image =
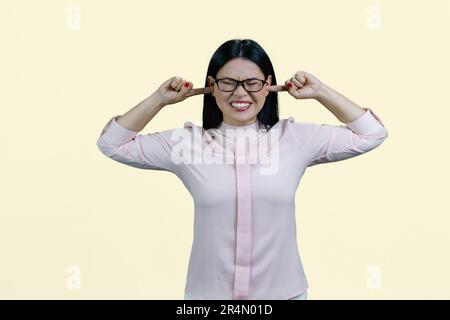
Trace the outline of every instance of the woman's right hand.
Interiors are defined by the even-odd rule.
[[[193,96],[193,86],[192,82],[186,81],[181,77],[177,76],[173,76],[162,84],[155,92],[154,94],[163,105],[168,105],[177,103],[183,101],[188,97]],[[188,85],[186,88],[185,84]]]

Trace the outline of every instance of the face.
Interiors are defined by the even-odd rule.
[[[208,76],[208,82],[210,86],[214,84],[212,95],[215,97],[218,106],[222,112],[224,122],[231,125],[249,125],[254,123],[257,119],[257,115],[263,107],[266,98],[269,93],[268,88],[271,84],[272,77],[269,75],[260,92],[247,92],[243,87],[241,83],[234,91],[228,92],[221,91],[215,82],[213,77]],[[264,75],[258,65],[249,60],[241,58],[236,58],[227,62],[218,72],[216,78],[231,78],[237,80],[244,80],[250,78],[255,78],[265,80]],[[232,101],[245,101],[251,103],[249,107],[243,111],[239,111],[231,106]]]

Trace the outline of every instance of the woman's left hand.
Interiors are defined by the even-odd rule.
[[[304,71],[297,71],[290,79],[285,81],[286,88],[290,95],[297,99],[317,99],[319,93],[323,85],[321,81],[311,74]],[[291,87],[288,86],[291,84]]]

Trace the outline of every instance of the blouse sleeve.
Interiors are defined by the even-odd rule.
[[[323,163],[339,161],[351,158],[360,155],[378,147],[388,136],[387,130],[381,121],[370,108],[364,108],[366,111],[362,116],[344,125],[335,125],[311,123],[294,123],[294,133],[298,142],[305,146],[305,151],[307,159],[308,167]]]
[[[163,131],[145,134],[138,134],[138,132],[130,130],[118,124],[117,119],[121,116],[114,116],[105,126],[97,141],[97,146],[104,155],[118,162],[137,168],[153,170],[161,170],[174,172],[176,165],[171,158],[172,145],[171,140],[172,131],[177,129],[171,129]]]

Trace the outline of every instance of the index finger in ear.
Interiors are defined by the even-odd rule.
[[[208,94],[212,92],[213,91],[213,87],[211,86],[209,87],[199,88],[191,89],[189,93],[186,95],[191,96],[202,94]]]
[[[272,92],[287,91],[288,91],[288,90],[285,85],[273,85],[268,87],[268,91]]]

